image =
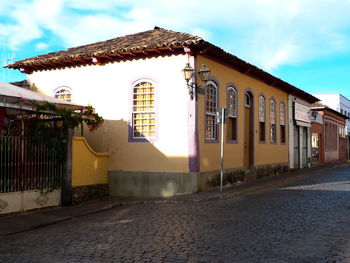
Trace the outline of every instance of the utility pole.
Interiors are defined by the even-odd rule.
[[[223,188],[223,184],[224,166],[224,127],[227,122],[227,118],[228,112],[227,108],[219,108],[216,114],[217,114],[217,123],[220,124],[221,124],[221,134],[220,153],[220,192],[222,192]]]

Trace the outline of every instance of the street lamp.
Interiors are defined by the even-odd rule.
[[[196,70],[192,68],[188,62],[185,67],[182,71],[188,87],[190,96],[192,101],[193,100],[195,96],[197,99],[197,94],[200,93],[200,94],[204,94],[204,88],[200,86],[195,82],[190,83],[190,81],[194,75]],[[205,87],[210,78],[210,74],[211,70],[209,69],[203,64],[200,69],[198,73],[200,79],[205,83]]]

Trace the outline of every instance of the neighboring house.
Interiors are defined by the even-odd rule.
[[[59,158],[62,154],[59,148],[54,146],[67,144],[65,139],[58,137],[56,138],[44,139],[39,136],[31,137],[28,134],[29,125],[31,121],[35,120],[41,116],[41,120],[47,122],[54,123],[56,119],[46,112],[38,112],[36,105],[46,102],[50,102],[60,108],[76,110],[81,110],[82,106],[56,99],[46,95],[0,81],[0,214],[4,214],[51,206],[56,206],[61,203],[62,189],[62,180],[65,176],[63,167],[64,165],[64,158]],[[50,140],[49,144],[46,143]]]
[[[304,100],[293,95],[288,95],[289,119],[289,167],[295,169],[302,168],[311,167],[311,114],[311,106],[310,101]]]
[[[313,166],[316,166],[328,163],[343,161],[347,159],[348,146],[347,141],[346,135],[345,124],[348,119],[348,117],[342,114],[337,111],[326,106],[321,104],[317,104],[312,107],[312,162]]]
[[[320,99],[320,103],[327,106],[332,109],[339,112],[344,115],[350,118],[350,100],[341,94],[312,94],[315,96]],[[350,119],[349,119],[347,120],[346,121],[346,134],[350,136]]]
[[[216,115],[218,108],[228,108],[227,121],[224,137],[225,146],[224,155],[225,183],[232,183],[258,177],[279,173],[289,168],[289,155],[288,144],[292,127],[303,127],[303,120],[294,119],[291,100],[297,101],[301,105],[309,105],[317,101],[315,97],[272,75],[244,61],[197,36],[172,31],[156,27],[152,30],[26,59],[7,66],[27,73],[29,82],[41,92],[71,100],[76,103],[85,104],[93,104],[96,109],[106,120],[104,126],[92,135],[86,134],[86,138],[96,150],[110,153],[109,178],[111,194],[125,196],[167,196],[198,191],[217,185],[220,172],[220,131]],[[181,72],[188,63],[186,68],[201,72],[202,63],[211,70],[211,75],[204,88],[187,89],[189,86],[204,85],[195,74],[186,82]],[[311,156],[310,150],[306,151],[306,156]]]
[[[52,127],[61,125],[61,118],[52,112],[44,111],[38,111],[37,105],[49,102],[57,107],[77,111],[84,110],[82,106],[0,81],[0,214],[5,214],[46,207],[71,204],[108,194],[107,178],[109,155],[105,153],[95,153],[82,137],[75,137],[71,139],[63,134],[52,132],[50,138],[44,138],[37,134],[30,134],[31,124],[38,121]]]
[[[22,88],[29,89],[30,89],[30,85],[27,80],[21,80],[23,81],[19,81],[10,83],[11,84]]]
[[[344,96],[336,93],[337,94],[312,94],[315,96],[319,98],[321,103],[338,112],[348,117],[349,119],[346,120],[346,128],[345,130],[347,138],[347,148],[350,150],[350,100]],[[350,152],[348,152],[348,156],[350,156]]]

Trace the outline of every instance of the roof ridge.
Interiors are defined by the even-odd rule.
[[[153,29],[121,36],[88,44],[67,48],[62,50],[39,55],[20,60],[6,66],[9,68],[19,68],[23,66],[31,66],[42,61],[55,61],[71,59],[83,57],[88,57],[102,55],[114,54],[122,52],[127,52],[146,49],[155,49],[165,47],[183,46],[190,45],[194,45],[204,41],[201,37],[187,33],[178,32],[157,26]]]
[[[94,45],[111,41],[118,39],[120,39],[135,36],[146,33],[157,31],[164,31],[179,34],[185,35],[197,38],[201,40],[205,40],[202,37],[195,35],[172,30],[163,28],[158,26],[154,26],[154,28],[152,29],[140,32],[133,33],[121,36],[117,36],[117,37],[99,41],[87,44],[74,47],[66,48],[68,49],[62,50],[62,51],[69,50]],[[57,53],[55,52],[50,52],[53,53]],[[61,51],[57,51],[57,52],[61,52]]]

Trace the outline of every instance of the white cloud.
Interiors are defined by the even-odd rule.
[[[115,6],[120,7],[125,7],[130,5],[130,3],[133,7],[136,2],[132,4],[132,1],[121,0],[115,1],[117,0],[102,0],[98,1],[94,0],[64,0],[65,5],[68,7],[73,8],[79,10],[86,10],[101,11],[110,10],[114,8]]]
[[[39,24],[44,22],[45,23],[59,18],[58,15],[60,15],[62,11],[64,6],[64,2],[61,0],[38,0],[34,1],[32,6],[34,10],[35,14],[35,18]]]
[[[288,61],[292,61],[291,54],[295,53],[296,48],[293,44],[287,45],[289,44],[286,44],[281,47],[282,48],[274,49],[272,53],[271,51],[269,52],[273,55],[268,59],[264,61],[267,61],[262,65],[265,69],[270,71],[274,69],[276,66],[277,65],[282,65]]]
[[[37,44],[36,47],[36,51],[40,51],[47,50],[47,49],[49,46],[47,43],[41,42]]]
[[[121,35],[129,33],[130,25],[124,21],[119,19],[103,15],[97,15],[93,16],[89,15],[81,18],[75,18],[72,26],[68,28],[68,27],[60,25],[54,27],[55,33],[64,41],[65,45],[70,46],[75,46],[92,43],[98,41],[104,40],[115,37]]]
[[[155,25],[175,30],[196,34],[257,65],[271,71],[284,64],[295,64],[321,56],[347,51],[349,47],[349,38],[346,31],[350,31],[350,21],[348,17],[350,10],[350,0],[311,0],[307,1],[301,0],[222,0],[218,1],[190,0],[185,1],[171,0],[151,0],[147,1],[131,0],[101,0],[97,1],[89,0],[35,0],[31,1],[17,0],[15,4],[5,0],[0,0],[1,9],[0,14],[7,18],[6,22],[0,22],[0,40],[7,39],[12,48],[20,48],[32,40],[42,41],[43,32],[50,32],[67,47],[80,45],[150,29]]]
[[[25,10],[25,6],[23,8],[12,11],[11,14],[16,22],[7,24],[0,24],[0,36],[7,41],[8,45],[15,51],[21,44],[26,43],[32,40],[40,38],[42,36],[42,32],[39,28],[36,23],[32,18],[31,14]]]
[[[314,1],[288,0],[286,1],[256,1],[255,7],[242,6],[242,12],[239,18],[245,23],[240,23],[241,28],[236,30],[242,38],[237,40],[240,42],[240,52],[246,59],[271,71],[282,65],[289,64],[294,64],[321,56],[338,52],[343,52],[349,49],[349,41],[348,36],[344,33],[344,29],[350,29],[350,21],[346,18],[350,10],[350,5],[341,0],[337,1]]]

